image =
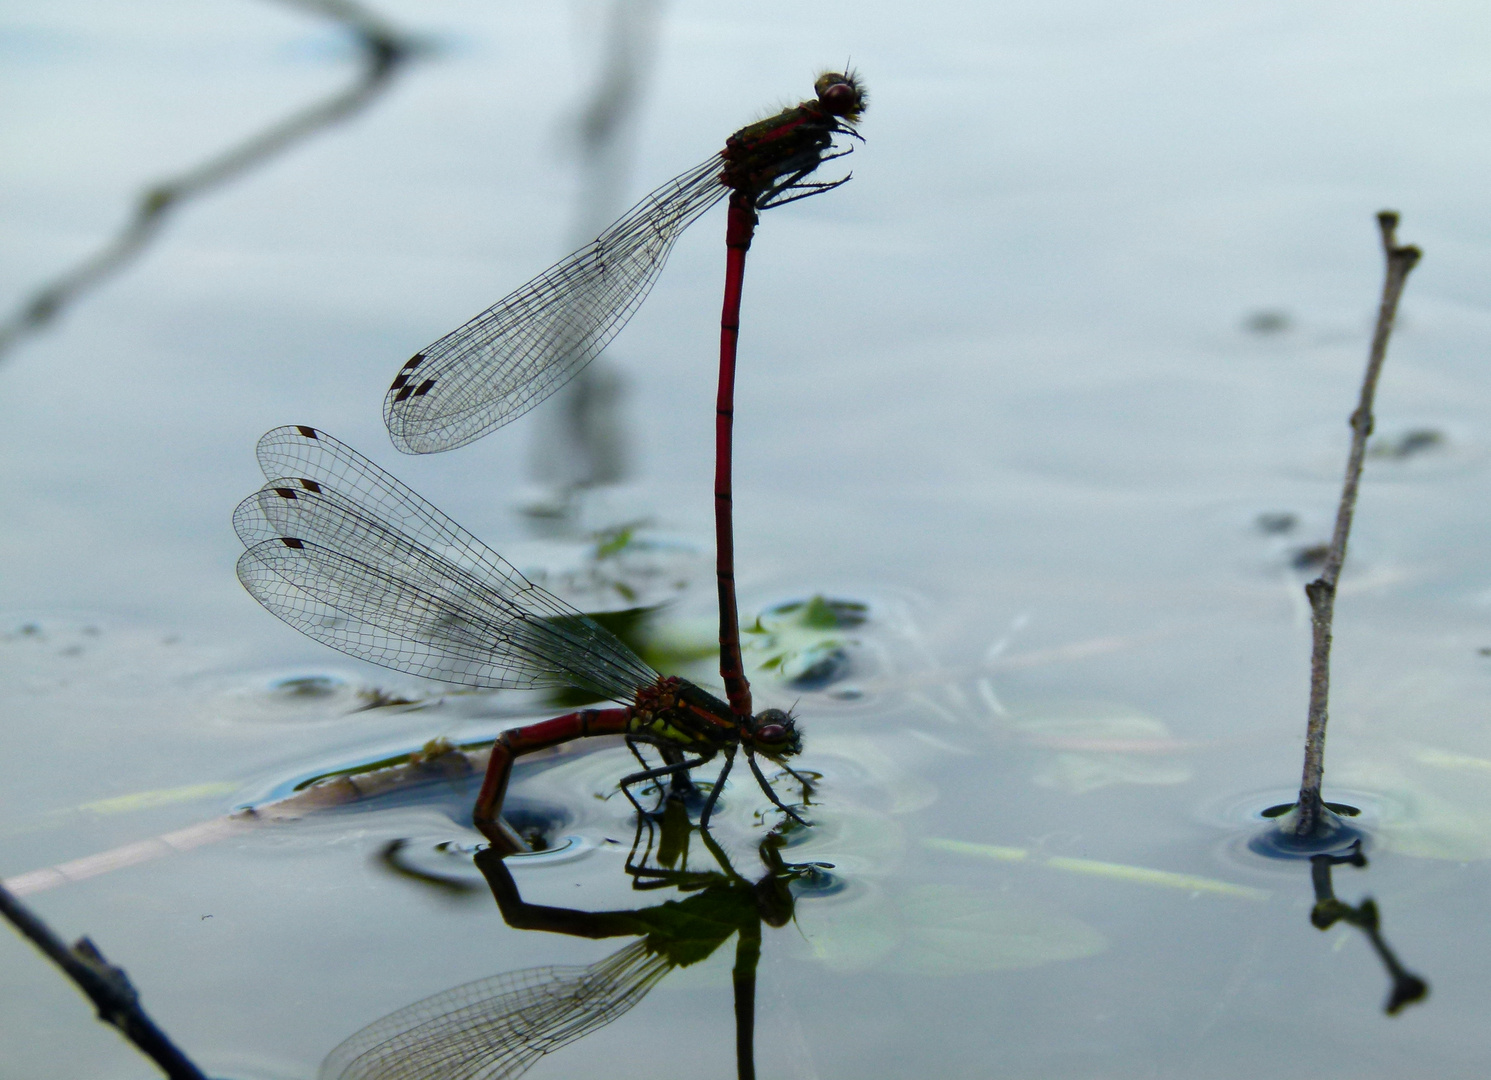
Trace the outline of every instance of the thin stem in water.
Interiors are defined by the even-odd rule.
[[[1399,245],[1396,240],[1397,213],[1385,210],[1377,215],[1386,262],[1386,272],[1374,335],[1357,407],[1351,416],[1352,441],[1332,541],[1320,576],[1305,587],[1312,614],[1312,649],[1310,695],[1302,782],[1293,832],[1300,837],[1313,836],[1326,822],[1321,793],[1328,707],[1329,668],[1334,602],[1357,498],[1367,442],[1373,428],[1372,405],[1400,299],[1407,277],[1422,255],[1417,247]]]

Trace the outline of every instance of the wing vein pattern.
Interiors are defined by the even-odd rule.
[[[596,239],[414,356],[401,370],[385,398],[384,419],[395,446],[405,453],[431,453],[463,446],[526,412],[572,379],[614,339],[646,297],[681,232],[729,193],[721,181],[722,160],[718,154],[653,191]]]
[[[400,671],[477,688],[578,688],[624,704],[660,677],[627,646],[583,613],[528,580],[507,561],[399,481],[327,434],[308,427],[279,427],[259,440],[258,459],[270,483],[236,507],[234,527],[247,549],[236,567],[243,586],[268,610],[303,633],[345,653]]]
[[[448,990],[398,1010],[353,1035],[329,1053],[318,1074],[320,1080],[507,1080],[521,1075],[540,1058],[613,1021],[636,1004],[674,965],[663,955],[649,950],[646,939],[641,939],[590,966],[541,967],[505,973]]]

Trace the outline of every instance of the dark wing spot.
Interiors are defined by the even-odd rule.
[[[276,494],[285,499],[296,499],[298,496],[294,490],[286,488],[275,488],[274,490]]]
[[[399,403],[405,401],[411,394],[413,390],[409,387],[406,386],[400,389],[394,400],[395,403]]]
[[[435,379],[431,378],[424,380],[414,392],[414,396],[422,396],[428,393],[435,383]]]
[[[297,429],[302,436],[309,439],[317,439],[317,432],[313,427],[297,425]]]
[[[281,538],[281,541],[284,546],[294,549],[303,549],[303,542],[295,538]]]
[[[309,479],[302,478],[298,481],[305,490],[318,494],[322,492],[321,486],[316,482]]]
[[[391,386],[390,390],[402,389],[406,384],[410,374],[422,363],[425,358],[424,354],[416,354],[403,365]]]

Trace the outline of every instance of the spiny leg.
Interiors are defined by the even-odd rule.
[[[652,767],[642,754],[639,748],[639,741],[634,736],[628,735],[624,740],[629,750],[637,760],[644,770]]]
[[[720,795],[724,788],[726,779],[732,767],[737,749],[736,745],[732,744],[727,748],[724,765],[714,783],[700,816],[700,826],[701,830],[708,828],[711,815]]]
[[[698,799],[700,794],[688,770],[681,770],[672,775],[670,797],[682,799],[686,802]],[[657,747],[665,763],[676,766],[685,760],[685,754],[676,747],[664,744]]]
[[[768,209],[830,190],[848,182],[850,175],[834,181],[806,182],[805,178],[826,162],[845,156],[853,151],[853,146],[847,146],[831,152],[809,152],[805,157],[805,164],[779,179],[756,196],[755,207],[759,210]],[[846,132],[862,142],[862,137],[851,131]],[[792,190],[800,193],[787,197],[782,197]]]
[[[648,770],[654,767],[646,759],[640,749],[641,741],[630,735],[625,738],[627,747],[642,767],[643,770]],[[676,761],[669,760],[667,756],[663,755],[665,764],[676,764]],[[661,786],[659,792],[661,796]]]
[[[795,821],[802,825],[806,826],[810,824],[781,801],[757,764],[753,752],[747,748],[746,753],[747,762],[760,786],[774,805]]]
[[[840,180],[828,182],[795,183],[773,189],[770,201],[760,205],[764,209],[777,207],[829,191],[847,182],[851,177],[846,176]],[[785,197],[780,197],[791,190],[798,193]]]
[[[628,873],[643,872],[652,850],[654,828],[650,818],[639,814],[633,842],[624,865]],[[635,862],[638,847],[641,843],[644,828],[647,834],[647,842],[641,863]]]
[[[620,781],[620,788],[641,816],[647,814],[631,791],[632,785],[675,773],[680,770],[688,770],[708,761],[708,757],[700,757],[691,761],[686,759],[677,763],[644,770],[625,777]]]
[[[784,762],[776,762],[780,767],[796,780],[798,781],[802,789],[802,793],[805,798],[814,793],[815,789],[811,781],[797,772]]]
[[[686,802],[697,800],[700,795],[687,770],[681,770],[673,773],[670,791],[668,797],[681,799]],[[679,765],[684,759],[684,753],[672,745],[658,744],[656,746],[665,764],[672,766]],[[625,740],[627,746],[644,770],[652,768],[640,749],[641,740],[629,735]]]

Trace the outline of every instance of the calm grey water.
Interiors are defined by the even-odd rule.
[[[845,890],[799,901],[796,924],[766,932],[758,998],[759,1075],[806,1077],[1472,1077],[1485,1071],[1484,898],[1491,853],[1487,369],[1489,14],[1475,4],[1158,4],[1138,12],[1076,3],[673,6],[665,12],[621,204],[706,156],[736,127],[804,94],[815,71],[851,56],[873,94],[849,186],[765,216],[748,267],[737,413],[736,507],[743,616],[819,593],[867,602],[844,680],[814,692],[758,675],[759,699],[799,710],[824,787],[814,835],[790,854],[835,863]],[[235,581],[231,507],[259,484],[253,442],[279,423],[316,424],[374,458],[527,569],[552,575],[583,561],[581,541],[544,539],[521,512],[538,413],[464,450],[430,459],[399,458],[380,425],[383,388],[402,359],[541,270],[572,244],[582,179],[566,134],[593,74],[597,5],[451,2],[379,8],[438,47],[366,114],[179,214],[151,254],[0,366],[0,874],[16,875],[186,828],[315,771],[543,715],[533,700],[436,696],[427,709],[354,712],[356,687],[434,693],[307,641],[260,610]],[[506,970],[597,961],[617,945],[508,930],[483,890],[456,899],[379,871],[371,857],[393,837],[421,852],[476,837],[431,803],[254,833],[36,894],[32,902],[67,937],[87,932],[137,980],[153,1013],[212,1074],[254,1080],[312,1076],[328,1050],[363,1025],[425,995]],[[12,4],[1,27],[0,294],[7,306],[103,241],[139,190],[346,80],[351,64],[335,32],[272,4]],[[1432,429],[1433,446],[1371,460],[1339,607],[1327,795],[1365,807],[1371,867],[1334,871],[1341,899],[1376,898],[1391,947],[1433,986],[1427,1002],[1385,1018],[1386,975],[1358,930],[1311,928],[1309,869],[1248,854],[1255,813],[1297,785],[1309,642],[1296,552],[1327,537],[1381,271],[1373,213],[1401,209],[1403,239],[1423,246],[1379,395],[1379,429],[1389,441]],[[586,505],[587,528],[641,520],[686,586],[662,622],[677,641],[708,637],[712,411],[723,211],[686,234],[651,298],[608,354],[624,377],[634,475]],[[728,946],[703,966],[676,971],[625,1017],[538,1063],[529,1076],[733,1076]],[[0,1078],[153,1074],[25,944],[0,934]],[[629,759],[613,747],[520,780],[514,795],[569,809],[577,857],[514,865],[526,899],[590,908],[640,906],[621,869],[630,819],[609,791]],[[749,792],[741,786],[719,832],[748,877],[757,873]],[[276,690],[287,677],[341,679],[321,697]]]

